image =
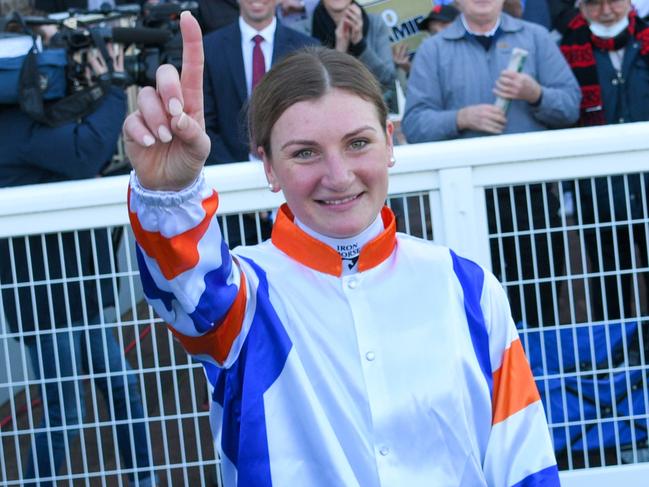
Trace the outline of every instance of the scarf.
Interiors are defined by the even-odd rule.
[[[320,41],[323,46],[334,49],[335,47],[336,36],[335,35],[336,25],[333,19],[329,14],[320,0],[314,11],[312,25],[312,36]],[[358,45],[364,44],[369,28],[369,19],[367,14],[364,9],[360,6],[363,20],[363,39]],[[350,44],[348,53],[358,57],[362,51],[358,52],[357,45]]]
[[[642,20],[638,19],[635,9],[631,9],[629,13],[629,23],[627,29],[614,38],[606,39],[595,36],[590,30],[587,20],[579,12],[569,23],[561,42],[560,48],[575,76],[581,88],[582,96],[578,126],[604,125],[606,121],[602,104],[601,91],[593,51],[593,47],[607,51],[616,51],[625,47],[630,39],[635,38],[640,44],[640,54],[649,67],[649,27]]]

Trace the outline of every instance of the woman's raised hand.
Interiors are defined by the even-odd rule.
[[[175,67],[167,64],[159,67],[156,74],[156,88],[145,87],[140,90],[137,100],[138,109],[126,118],[123,128],[126,154],[136,172],[141,185],[147,189],[174,191],[187,187],[197,178],[210,152],[210,140],[205,131],[203,107],[203,71],[204,57],[201,32],[198,22],[189,12],[182,12],[180,19],[180,26],[183,42],[182,67],[180,78]]]

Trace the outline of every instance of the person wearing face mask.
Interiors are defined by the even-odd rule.
[[[638,17],[629,0],[581,0],[579,7],[580,13],[570,22],[561,42],[561,50],[572,69],[580,85],[582,93],[581,111],[578,125],[586,126],[649,120],[649,26]]]
[[[570,22],[561,42],[561,49],[580,85],[582,93],[579,126],[589,126],[644,121],[649,120],[649,25],[639,18],[630,0],[581,0],[579,12]],[[590,180],[582,181],[580,187],[581,214],[584,223],[623,221],[642,218],[644,201],[641,181],[643,177],[645,188],[649,188],[649,176],[645,174],[628,175],[626,184],[622,176],[612,176],[610,187],[606,178],[597,178],[593,187]],[[597,230],[591,228],[585,230],[586,248],[594,272],[631,269],[636,252],[634,243],[638,245],[637,268],[647,267],[647,236],[643,225],[632,225],[630,232],[626,222],[616,229],[606,226]],[[633,316],[634,311],[632,274],[624,272],[620,276],[610,275],[602,278],[602,285],[595,277],[591,287],[594,291],[593,301],[593,321]],[[593,202],[597,200],[597,216]],[[640,302],[649,300],[649,293]]]
[[[469,486],[474,487],[559,486],[559,477],[542,403],[511,316],[504,291],[491,273],[447,248],[396,231],[395,216],[387,206],[388,169],[394,165],[392,127],[378,83],[362,63],[347,54],[319,47],[294,52],[272,68],[252,93],[248,117],[252,144],[262,160],[270,192],[282,192],[287,202],[279,208],[270,241],[230,250],[223,240],[216,217],[219,195],[207,184],[202,170],[211,145],[203,124],[201,73],[203,64],[200,30],[189,13],[182,13],[183,61],[181,78],[170,64],[158,68],[157,88],[143,88],[138,97],[139,110],[128,117],[124,126],[125,147],[133,166],[129,195],[129,215],[138,243],[138,259],[145,295],[188,352],[203,364],[212,389],[210,422],[226,486]],[[174,139],[147,144],[161,123],[166,124]],[[180,111],[171,110],[172,99],[180,101]]]

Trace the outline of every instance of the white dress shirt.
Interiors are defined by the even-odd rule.
[[[277,24],[276,16],[266,28],[258,31],[245,22],[241,15],[239,18],[239,24],[241,32],[242,51],[247,92],[249,97],[251,93],[252,81],[252,60],[253,50],[255,43],[253,39],[256,35],[260,35],[265,39],[261,44],[261,48],[264,55],[266,73],[270,69],[272,60],[274,37]]]

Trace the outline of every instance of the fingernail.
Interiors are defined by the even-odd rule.
[[[143,142],[144,146],[148,147],[152,146],[155,142],[155,140],[152,136],[147,134],[143,138]]]
[[[181,114],[183,110],[183,107],[179,99],[175,98],[171,98],[169,101],[169,113],[173,116],[177,116]]]
[[[178,119],[177,125],[180,130],[185,130],[189,125],[189,120],[186,114],[183,111],[180,116],[179,121]]]
[[[167,143],[171,141],[172,140],[172,136],[166,126],[162,125],[158,127],[158,134],[160,139],[163,143]]]

